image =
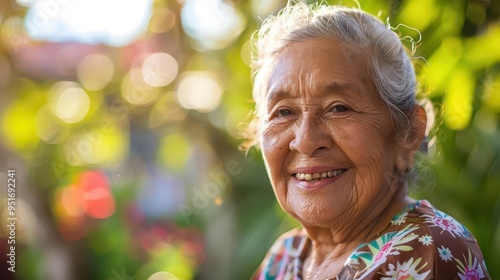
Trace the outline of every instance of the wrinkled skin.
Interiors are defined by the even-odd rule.
[[[315,244],[308,264],[321,268],[321,263],[328,261],[330,269],[335,272],[331,264],[335,260],[342,264],[350,251],[375,231],[412,200],[406,196],[406,183],[394,174],[412,167],[414,154],[423,138],[425,128],[425,115],[417,104],[410,116],[420,118],[424,126],[419,126],[408,136],[406,142],[399,141],[387,106],[380,97],[370,76],[367,63],[368,52],[338,41],[326,39],[289,43],[277,57],[272,70],[263,107],[266,117],[261,127],[261,146],[271,182],[278,201],[282,208],[302,224]],[[335,177],[312,182],[297,179],[294,175],[298,173],[314,173],[341,169],[346,171]]]

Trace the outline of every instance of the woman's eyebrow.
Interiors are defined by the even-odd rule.
[[[275,89],[277,90],[272,90],[268,92],[268,98],[267,98],[269,103],[276,102],[276,101],[292,97],[297,97],[289,91],[281,89]]]
[[[296,94],[293,93],[290,89],[290,88],[283,84],[278,82],[279,83],[275,83],[269,87],[269,89],[267,93],[267,100],[268,104],[271,104],[283,99],[292,97],[296,97]]]

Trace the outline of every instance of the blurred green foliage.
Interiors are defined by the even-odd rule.
[[[249,60],[249,39],[267,14],[278,11],[287,1],[221,1],[237,11],[243,22],[242,29],[233,30],[207,48],[196,34],[182,29],[182,1],[156,0],[147,32],[129,46],[117,47],[75,45],[65,43],[34,42],[24,35],[20,22],[27,10],[7,1],[1,4],[2,42],[0,49],[0,162],[1,172],[15,167],[19,176],[18,201],[25,203],[19,210],[19,268],[15,279],[161,279],[228,279],[248,279],[276,237],[298,224],[283,213],[275,201],[259,152],[252,148],[246,156],[236,148],[242,141],[238,136],[237,125],[245,120],[252,108]],[[436,121],[431,140],[431,155],[421,167],[421,179],[413,197],[427,199],[465,224],[477,237],[493,279],[500,277],[500,183],[500,2],[465,0],[376,1],[360,0],[359,6],[390,24],[413,52],[421,86],[420,97],[430,99],[436,110]],[[139,85],[142,90],[130,93],[138,85],[131,70],[150,53],[167,52],[179,65],[177,78],[169,84],[158,86]],[[195,103],[204,97],[195,94],[186,106],[179,95],[181,80],[188,75],[206,87],[220,88],[223,94],[215,109],[203,107],[218,98],[216,94],[205,103]],[[78,61],[92,53],[106,54],[107,59],[94,61],[87,75],[79,75],[76,67],[61,70],[61,52]],[[65,115],[70,105],[75,112],[87,106],[81,119],[77,114]],[[104,71],[109,60],[114,70],[107,83]],[[354,1],[341,1],[345,6],[358,6]],[[68,98],[60,88],[73,90]],[[83,96],[74,106],[75,96]],[[34,64],[22,65],[27,58]]]

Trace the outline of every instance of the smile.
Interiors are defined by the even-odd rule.
[[[339,175],[346,171],[346,169],[339,169],[337,170],[331,170],[326,172],[316,173],[296,173],[294,176],[299,180],[313,182],[328,178],[334,177]]]

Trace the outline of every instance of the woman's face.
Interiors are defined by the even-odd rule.
[[[293,42],[285,47],[275,61],[262,108],[267,115],[261,127],[261,142],[264,158],[275,194],[282,208],[305,225],[327,227],[349,225],[386,206],[389,200],[402,185],[401,181],[393,180],[397,161],[404,157],[403,147],[398,143],[387,106],[381,99],[368,72],[366,52],[336,40],[318,39],[301,42]]]

